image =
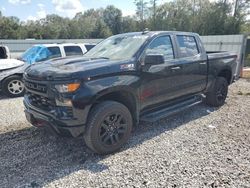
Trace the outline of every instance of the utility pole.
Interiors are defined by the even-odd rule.
[[[236,0],[235,2],[234,11],[234,15],[232,16],[236,17],[237,15],[239,3],[239,0]]]
[[[196,0],[193,0],[192,9],[192,15],[193,13],[192,18],[192,23],[191,21],[192,25],[191,28],[192,26],[192,31],[194,31],[194,26],[195,12]]]
[[[134,2],[137,8],[136,13],[139,18],[141,23],[140,22],[141,30],[143,30],[145,26],[145,16],[144,16],[147,10],[147,2],[143,0],[135,0]]]
[[[156,30],[156,1],[158,0],[153,0],[153,30]]]
[[[145,1],[141,0],[141,16],[142,24],[142,28],[140,29],[144,30],[144,2]]]

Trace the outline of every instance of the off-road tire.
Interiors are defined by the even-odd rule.
[[[227,80],[223,77],[218,77],[216,80],[214,85],[211,91],[207,93],[206,98],[206,103],[210,106],[215,107],[219,107],[223,105],[224,104],[227,97],[228,91],[228,84]]]
[[[118,150],[126,143],[130,136],[133,124],[132,117],[130,112],[126,106],[120,103],[113,101],[105,101],[99,104],[98,104],[92,109],[88,118],[88,121],[85,133],[84,134],[84,139],[86,144],[90,149],[96,153],[101,154],[107,154],[112,153]],[[117,143],[109,145],[102,140],[106,140],[106,138],[110,139],[110,143],[113,143],[114,139],[117,140]],[[117,127],[115,128],[110,131],[112,126]],[[112,123],[112,117],[117,117],[113,119],[113,125]],[[106,133],[101,136],[101,135],[102,132]],[[106,135],[110,135],[109,137]]]

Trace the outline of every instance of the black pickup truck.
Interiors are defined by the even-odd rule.
[[[235,79],[236,60],[238,56],[226,52],[222,53],[206,53],[198,34],[182,32],[162,32],[139,32],[122,34],[113,36],[103,41],[80,58],[64,58],[50,62],[32,65],[25,71],[24,80],[26,91],[24,99],[25,111],[27,119],[31,124],[37,127],[47,127],[59,134],[67,134],[77,137],[83,135],[87,146],[97,153],[102,154],[112,153],[120,148],[127,142],[133,126],[140,121],[152,122],[205,101],[209,105],[217,107],[223,105],[227,96],[228,87]]]

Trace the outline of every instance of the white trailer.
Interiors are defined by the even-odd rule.
[[[210,36],[201,36],[201,39],[205,47],[206,51],[216,52],[219,51],[225,51],[234,52],[238,54],[238,55],[237,64],[238,62],[236,73],[236,79],[239,79],[242,70],[244,65],[245,56],[247,44],[247,35],[212,35]]]

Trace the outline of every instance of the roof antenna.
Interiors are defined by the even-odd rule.
[[[147,28],[145,28],[142,33],[143,34],[145,34],[149,32],[150,30]]]

